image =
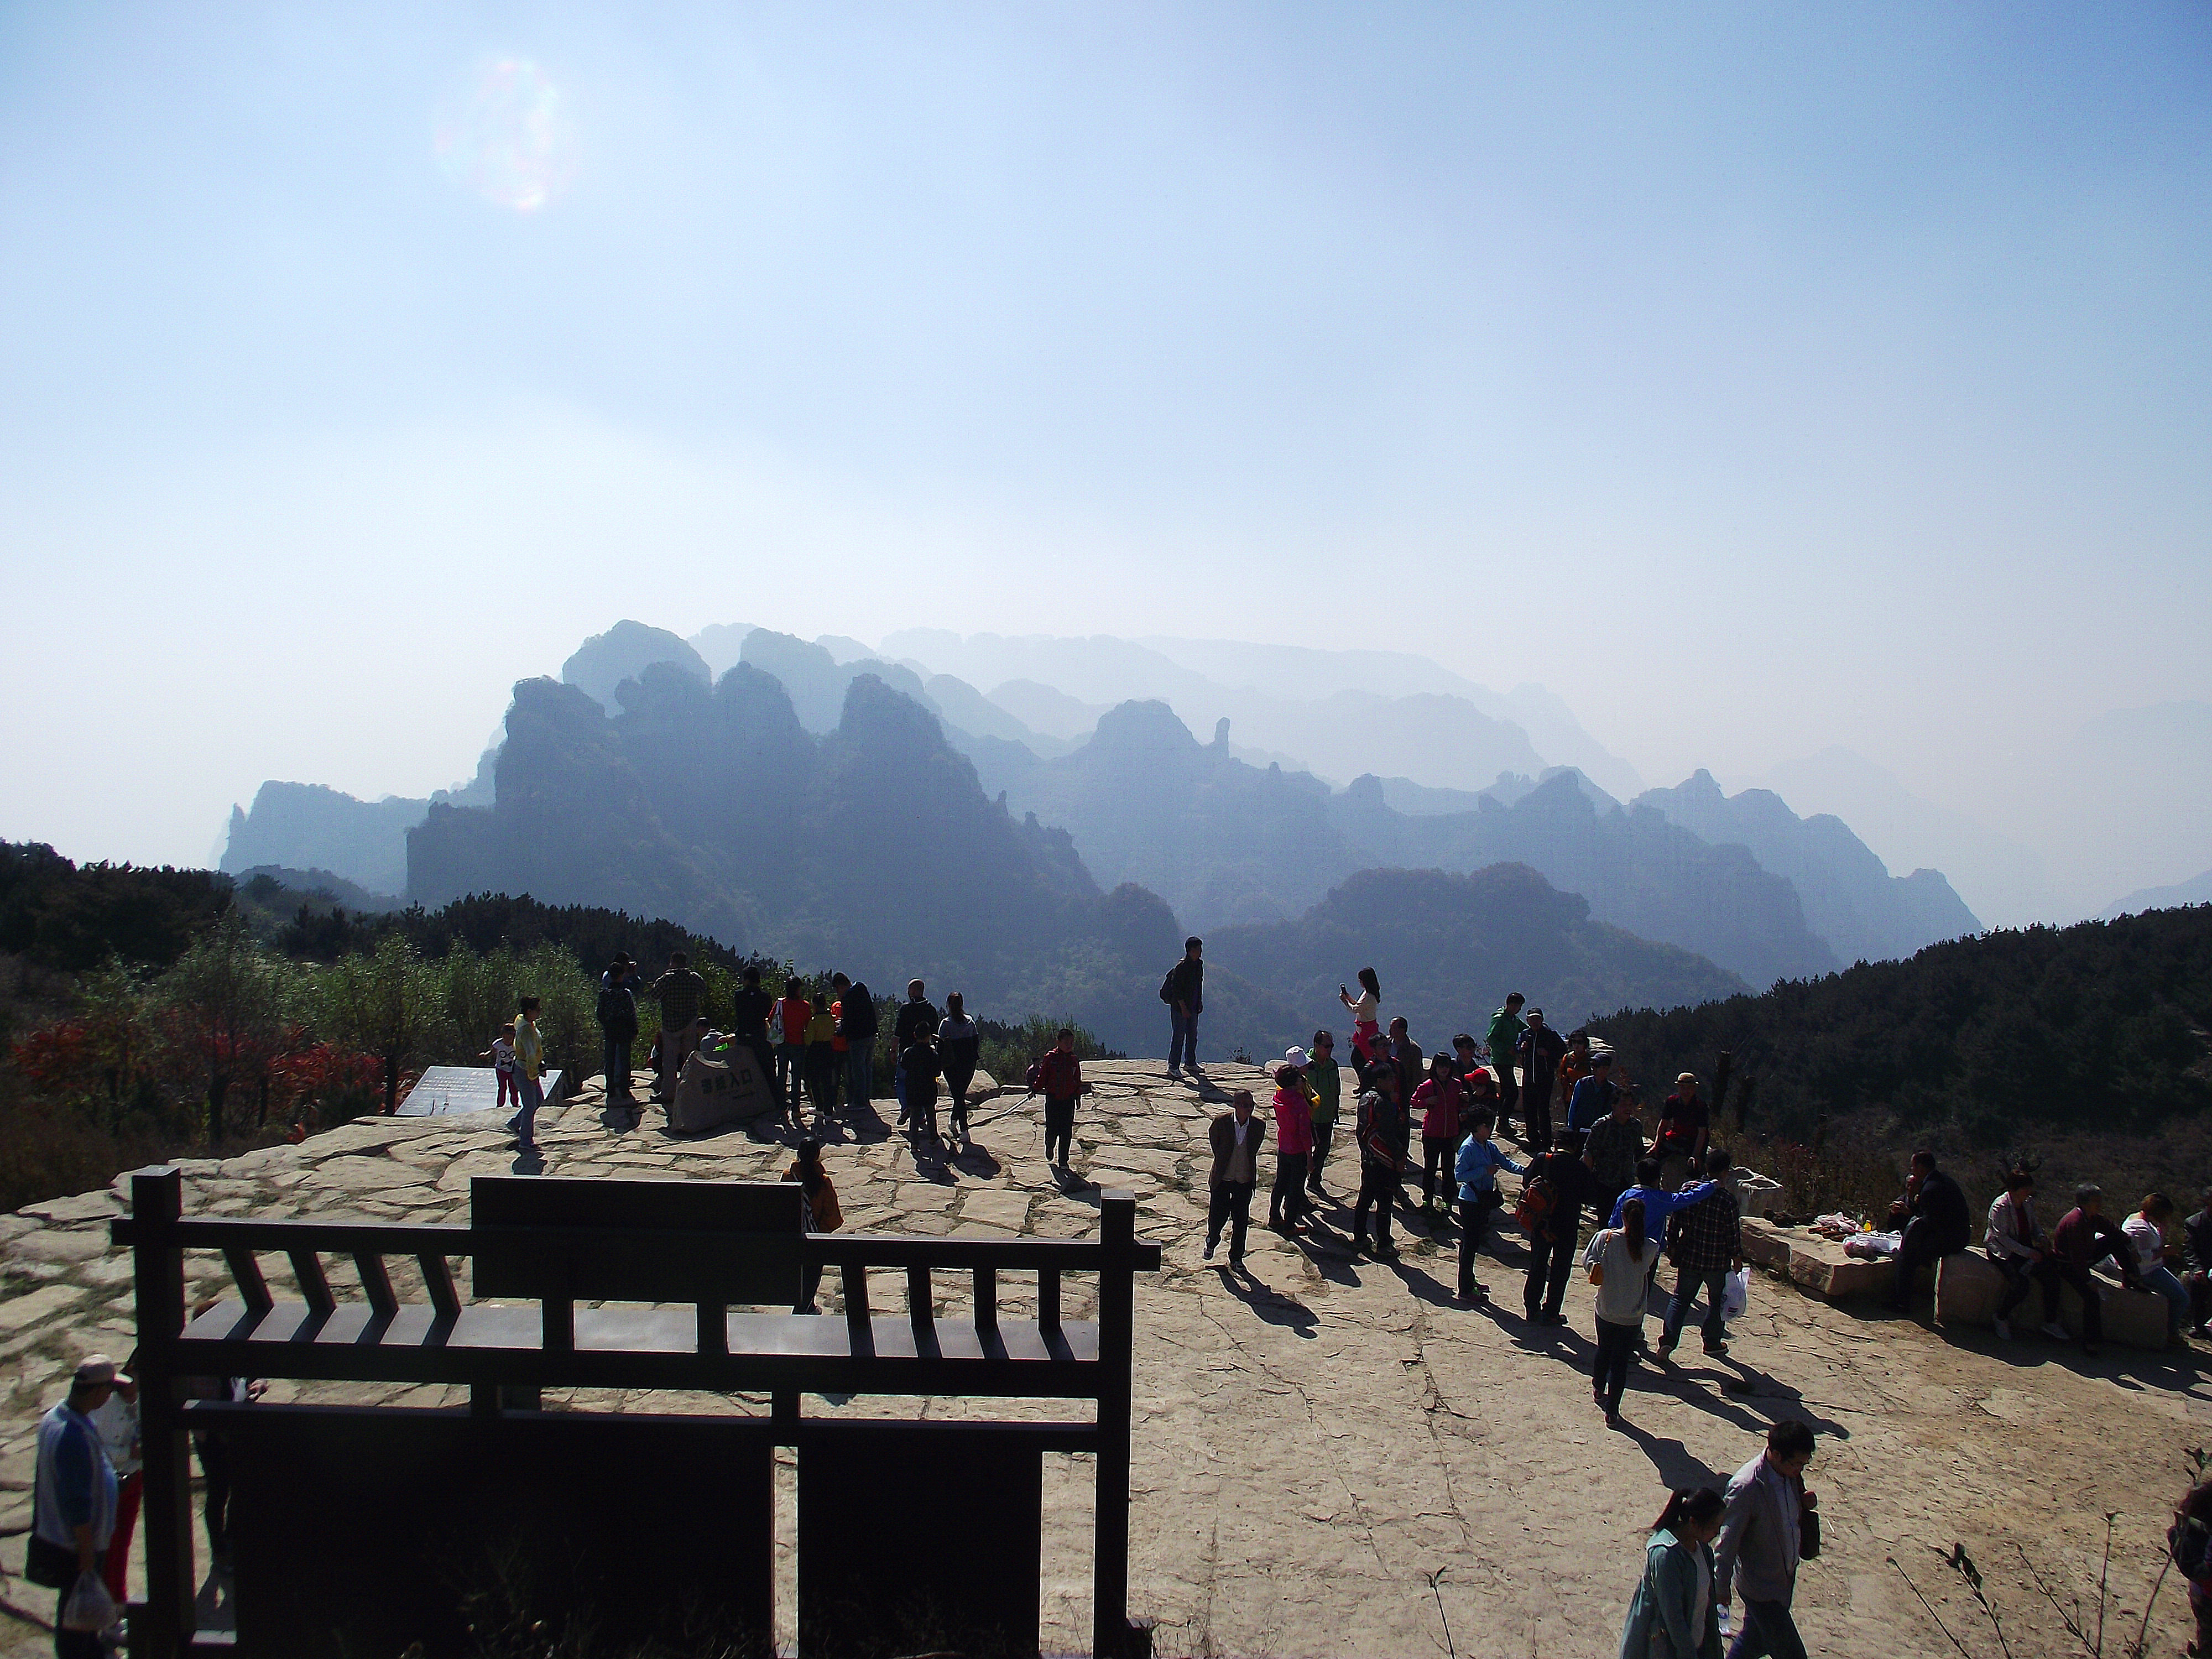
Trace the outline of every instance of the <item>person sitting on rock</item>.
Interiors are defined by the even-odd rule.
[[[1918,1269],[1967,1248],[1971,1229],[1968,1207],[1963,1193],[1954,1180],[1937,1169],[1934,1152],[1923,1150],[1912,1154],[1905,1193],[1890,1206],[1892,1224],[1902,1225],[1902,1237],[1897,1255],[1892,1306],[1899,1313],[1907,1312]]]
[[[2115,1262],[2128,1289],[2143,1289],[2136,1270],[2134,1250],[2123,1230],[2101,1213],[2102,1189],[2092,1182],[2076,1187],[2076,1207],[2063,1218],[2052,1231],[2053,1256],[2062,1279],[2074,1288],[2082,1304],[2082,1352],[2094,1358],[2102,1340],[2101,1302],[2105,1292],[2092,1274],[2092,1268],[2108,1257]]]
[[[2185,1350],[2188,1343],[2183,1333],[2190,1307],[2190,1294],[2169,1264],[2180,1261],[2180,1252],[2166,1242],[2163,1229],[2174,1212],[2173,1202],[2160,1192],[2147,1194],[2137,1211],[2128,1217],[2122,1227],[2134,1248],[2136,1273],[2144,1287],[2163,1296],[2169,1304],[2168,1346]]]
[[[2011,1340],[2010,1316],[2029,1295],[2032,1284],[2041,1285],[2045,1332],[2066,1340],[2064,1328],[2057,1324],[2059,1268],[2050,1255],[2050,1241],[2039,1229],[2035,1217],[2033,1173],[2017,1167],[2007,1176],[2006,1191],[1990,1206],[1984,1252],[2007,1281],[1996,1308],[1993,1326],[2001,1339]]]
[[[2212,1336],[2212,1188],[2200,1193],[2200,1210],[2185,1221],[2185,1259],[2187,1270],[2183,1276],[2185,1285],[2191,1291],[2192,1334],[2201,1338]]]

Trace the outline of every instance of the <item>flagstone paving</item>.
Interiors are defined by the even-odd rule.
[[[2110,1352],[2096,1362],[2039,1340],[2005,1346],[1981,1330],[1949,1334],[1816,1301],[1761,1276],[1727,1358],[1642,1367],[1632,1378],[1623,1429],[1607,1431],[1588,1392],[1591,1293],[1577,1275],[1563,1331],[1523,1326],[1517,1243],[1480,1263],[1497,1305],[1455,1306],[1453,1239],[1413,1230],[1395,1265],[1350,1255],[1341,1242],[1355,1172],[1340,1136],[1321,1231],[1297,1241],[1255,1227],[1244,1273],[1203,1262],[1207,1121],[1237,1086],[1267,1094],[1256,1070],[1220,1066],[1205,1086],[1164,1078],[1157,1061],[1087,1066],[1095,1089],[1078,1118],[1076,1167],[1139,1198],[1139,1231],[1164,1245],[1165,1267],[1138,1286],[1131,1611],[1156,1618],[1162,1654],[1609,1655],[1667,1485],[1726,1479],[1782,1416],[1814,1423],[1826,1551],[1803,1570],[1797,1605],[1813,1652],[1861,1655],[1954,1652],[1888,1561],[1893,1556],[1978,1653],[1996,1644],[1941,1553],[1962,1540],[1986,1572],[2015,1653],[2066,1648],[2065,1635],[2021,1570],[2015,1542],[2047,1577],[2093,1601],[2106,1511],[2119,1511],[2112,1573],[2118,1625],[2131,1638],[2157,1565],[2167,1510],[2186,1481],[2185,1449],[2205,1443],[2212,1401],[2195,1358]],[[34,1426],[81,1349],[127,1352],[132,1328],[129,1263],[105,1238],[129,1179],[108,1191],[73,1196],[0,1218],[0,1568],[19,1572],[29,1507]],[[361,1120],[291,1146],[184,1164],[188,1212],[465,1220],[470,1177],[520,1167],[494,1114],[454,1118]],[[826,1155],[850,1229],[1077,1237],[1096,1228],[1097,1192],[1061,1190],[1043,1164],[1037,1102],[1005,1097],[975,1109],[975,1157],[920,1162],[876,1109],[830,1139]],[[742,1127],[688,1140],[605,1109],[594,1082],[540,1121],[545,1174],[606,1178],[778,1179],[791,1146]],[[1046,1536],[1047,1648],[1079,1650],[1087,1639],[1089,1460],[1048,1459]],[[2186,1636],[2186,1602],[2171,1579],[2155,1609],[2149,1652],[2177,1653]],[[651,1396],[653,1410],[764,1411],[763,1400]],[[0,1618],[0,1654],[47,1652],[50,1638]],[[807,1400],[807,1412],[896,1414],[914,1401]],[[431,1403],[441,1393],[367,1386],[311,1396]],[[931,1402],[932,1415],[1021,1415],[1023,1404]],[[191,1294],[228,1288],[218,1262],[191,1261]],[[10,1579],[3,1599],[47,1612],[52,1596]],[[648,1397],[576,1393],[573,1404],[644,1406]],[[1090,1286],[1069,1280],[1066,1313],[1083,1317]],[[785,1554],[780,1601],[789,1616],[792,1563]],[[781,1534],[793,1532],[787,1457]]]

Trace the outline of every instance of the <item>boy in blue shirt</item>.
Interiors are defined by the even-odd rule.
[[[1492,1141],[1495,1119],[1486,1112],[1469,1120],[1469,1133],[1458,1151],[1454,1173],[1459,1183],[1461,1218],[1458,1299],[1463,1305],[1487,1295],[1486,1288],[1474,1279],[1474,1257],[1486,1227],[1488,1216],[1502,1201],[1497,1188],[1496,1172],[1500,1167],[1520,1176],[1526,1167],[1513,1163]]]

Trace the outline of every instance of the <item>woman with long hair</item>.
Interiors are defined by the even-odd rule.
[[[1642,1198],[1631,1197],[1623,1204],[1620,1226],[1603,1229],[1592,1238],[1583,1257],[1591,1281],[1596,1287],[1596,1350],[1593,1370],[1593,1399],[1604,1411],[1607,1426],[1617,1426],[1628,1368],[1641,1336],[1650,1266],[1650,1255],[1655,1248],[1646,1236],[1645,1206]]]
[[[1713,1593],[1715,1561],[1711,1546],[1722,1526],[1725,1510],[1724,1494],[1711,1486],[1674,1490],[1648,1537],[1644,1573],[1632,1600],[1621,1638],[1619,1659],[1721,1659],[1723,1650],[1717,1599]]]
[[[1340,986],[1340,999],[1352,1014],[1353,1022],[1352,1050],[1362,1063],[1371,1063],[1373,1045],[1379,1034],[1378,1014],[1380,994],[1379,980],[1372,966],[1359,969],[1357,977],[1364,990],[1357,1000],[1352,997],[1346,987]]]

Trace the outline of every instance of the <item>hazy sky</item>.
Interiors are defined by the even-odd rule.
[[[627,615],[687,632],[716,620],[875,638],[895,628],[1206,635],[1414,648],[1490,684],[1544,681],[1651,779],[1740,775],[1841,742],[1950,805],[2003,817],[1998,775],[2107,709],[2212,695],[2212,10],[2200,4],[2085,6],[767,8],[58,6],[0,6],[0,692],[9,707],[0,830],[82,855],[205,860],[228,806],[270,775],[416,794],[467,774],[516,677],[555,670],[580,637]]]

